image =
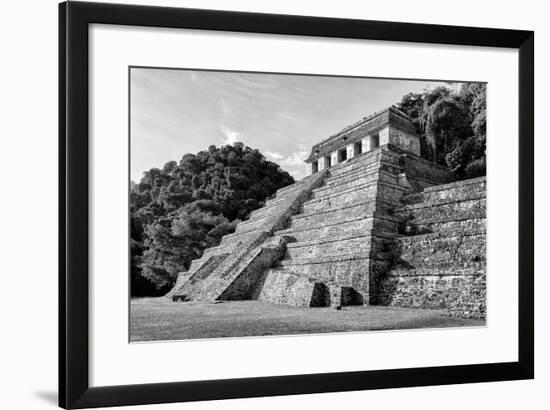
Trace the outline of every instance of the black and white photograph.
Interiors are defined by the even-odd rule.
[[[384,2],[280,0],[31,0],[2,2],[2,162],[2,326],[0,407],[7,410],[77,409],[292,410],[380,409],[433,410],[547,410],[550,380],[549,273],[550,215],[548,90],[550,86],[550,26],[543,2],[531,0],[502,4],[469,0],[453,3],[430,0]]]
[[[130,261],[129,342],[145,342],[199,339],[274,336],[486,326],[487,315],[486,236],[486,119],[488,82],[335,76],[305,74],[202,70],[186,68],[133,66],[129,68],[129,257]]]

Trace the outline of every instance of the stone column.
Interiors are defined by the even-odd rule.
[[[362,141],[362,150],[363,152],[367,152],[371,150],[372,148],[371,144],[371,140],[370,136],[369,136],[362,138],[361,143]]]
[[[340,310],[342,306],[342,290],[341,286],[337,285],[329,285],[330,297],[330,307],[334,309]]]
[[[354,157],[354,149],[353,144],[349,144],[346,148],[347,154],[347,159],[350,159]]]
[[[340,161],[338,161],[338,152],[337,150],[331,153],[331,166],[337,165],[336,164]]]
[[[390,133],[389,126],[388,126],[379,131],[379,145],[381,146],[390,143]]]
[[[325,169],[325,161],[324,157],[320,157],[318,160],[318,170],[321,171]]]

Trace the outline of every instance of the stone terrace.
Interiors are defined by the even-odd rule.
[[[393,266],[381,280],[378,289],[379,303],[385,305],[430,308],[446,308],[454,315],[464,317],[485,318],[486,275],[486,179],[483,177],[429,188],[419,194],[410,195],[404,198],[404,202],[411,202],[395,212],[402,221],[393,249]]]

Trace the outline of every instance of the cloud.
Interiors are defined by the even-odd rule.
[[[291,166],[296,165],[303,165],[305,160],[308,156],[308,152],[306,151],[298,151],[293,153],[284,159],[282,162],[285,165]]]
[[[266,151],[265,154],[269,157],[274,159],[277,160],[283,159],[285,157],[281,154],[276,152],[272,152]]]
[[[223,134],[224,138],[222,141],[222,144],[227,145],[231,145],[238,141],[238,139],[241,134],[240,132],[231,129],[224,124],[223,123],[220,127],[220,132]]]
[[[222,112],[224,116],[225,117],[229,116],[231,113],[230,107],[225,98],[221,97],[219,97],[219,100]]]

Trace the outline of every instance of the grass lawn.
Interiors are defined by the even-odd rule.
[[[372,306],[345,307],[340,311],[327,308],[311,308],[287,306],[255,301],[237,301],[217,303],[187,302],[173,302],[166,298],[136,298],[131,300],[130,325],[130,338],[131,342],[231,337],[343,332],[348,331],[385,330],[471,326],[485,326],[485,320],[452,318],[446,315],[444,311]]]

